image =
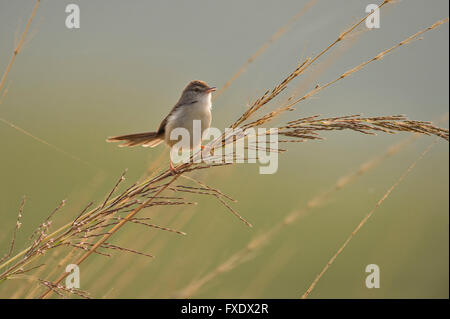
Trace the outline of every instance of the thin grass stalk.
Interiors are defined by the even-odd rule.
[[[40,0],[36,0],[35,4],[29,19],[28,20],[24,30],[20,37],[19,41],[17,45],[14,50],[10,60],[4,72],[0,81],[0,93],[2,92],[4,85],[15,60],[21,49],[30,26],[32,22],[40,3]]]
[[[347,238],[345,241],[327,263],[320,273],[319,273],[306,291],[302,296],[301,299],[306,299],[329,268],[333,264],[336,259],[342,252],[349,243],[359,231],[366,223],[373,214],[399,185],[407,176],[414,168],[417,164],[431,149],[437,141],[437,139],[429,145],[420,155],[407,169],[391,187],[387,191],[382,197],[376,204],[375,206],[361,221]]]

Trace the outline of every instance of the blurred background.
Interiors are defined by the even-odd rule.
[[[0,106],[0,253],[8,250],[22,196],[28,197],[17,242],[17,251],[27,246],[29,235],[64,198],[68,202],[55,221],[59,225],[69,221],[90,201],[102,202],[124,169],[128,168],[126,187],[147,174],[150,166],[164,152],[164,147],[121,149],[104,141],[107,136],[153,130],[176,102],[185,84],[196,78],[220,88],[282,26],[288,24],[286,32],[269,46],[224,93],[214,100],[212,126],[222,129],[237,119],[249,103],[277,84],[305,58],[316,54],[335,40],[336,36],[364,16],[368,1],[353,0],[339,1],[318,0],[293,23],[288,22],[310,2],[305,0],[189,1],[66,1],[42,0],[24,46],[10,72]],[[242,164],[195,173],[195,177],[237,199],[233,207],[255,226],[250,229],[233,216],[214,197],[188,196],[199,205],[190,208],[168,207],[144,210],[141,215],[153,218],[154,223],[185,231],[186,236],[126,224],[113,238],[113,243],[156,255],[154,259],[123,253],[113,253],[113,257],[93,256],[81,265],[81,287],[97,298],[170,298],[216,269],[257,236],[266,234],[289,214],[302,209],[318,194],[331,188],[339,178],[357,170],[360,165],[408,138],[408,134],[368,136],[352,132],[324,134],[327,140],[288,144],[289,151],[279,157],[279,171],[273,175],[259,175],[256,164]],[[325,274],[312,293],[310,298],[448,298],[449,284],[449,173],[448,142],[441,139],[374,214]],[[187,297],[199,298],[299,298],[360,221],[434,138],[421,137],[384,161],[283,229],[236,267],[216,274]],[[337,83],[298,105],[296,110],[281,117],[279,121],[317,114],[325,116],[360,114],[367,116],[403,114],[414,120],[429,120],[448,128],[448,23]],[[363,26],[349,39],[318,61],[312,71],[294,81],[287,92],[266,107],[273,110],[292,93],[301,94],[334,79],[344,72],[448,15],[448,1],[398,0],[381,10],[381,28],[369,31]],[[0,0],[0,69],[3,73],[34,5],[32,0]],[[26,297],[31,284],[21,279],[0,284],[0,298]],[[67,29],[65,8],[68,3],[79,4],[81,12],[81,29]],[[366,289],[365,266],[377,263],[381,273],[380,289]],[[166,168],[167,152],[159,169]]]

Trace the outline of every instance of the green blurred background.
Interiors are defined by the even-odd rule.
[[[197,78],[220,88],[269,37],[305,6],[308,1],[205,1],[67,1],[43,0],[39,8],[24,47],[17,58],[7,82],[7,92],[0,105],[0,117],[61,149],[64,153],[40,142],[0,121],[0,252],[7,251],[22,195],[27,196],[22,228],[17,239],[17,249],[26,247],[29,234],[64,198],[68,203],[55,222],[68,222],[87,202],[103,200],[124,169],[128,167],[127,186],[143,176],[151,162],[163,152],[164,147],[124,149],[105,143],[105,136],[153,130],[176,101],[187,82]],[[251,230],[235,218],[214,198],[187,196],[200,204],[191,208],[170,207],[144,211],[141,216],[151,216],[157,224],[177,228],[189,234],[185,236],[128,225],[115,236],[112,242],[157,255],[154,259],[121,253],[109,259],[95,255],[81,266],[81,288],[100,298],[168,298],[220,265],[257,235],[266,233],[289,213],[301,209],[317,194],[330,188],[339,178],[356,170],[364,162],[384,152],[388,147],[407,138],[407,134],[368,136],[350,132],[324,134],[326,140],[289,145],[289,151],[280,157],[278,173],[271,175],[259,175],[257,165],[239,165],[211,170],[194,175],[240,201],[232,206],[255,226]],[[441,139],[382,205],[330,268],[311,294],[312,298],[449,298],[448,144]],[[248,260],[230,271],[218,274],[190,297],[298,298],[360,221],[407,168],[434,139],[422,137],[333,196],[323,204],[285,228]],[[367,116],[405,114],[411,119],[439,121],[448,111],[448,23],[410,44],[304,102],[282,119],[290,119],[317,114],[327,116],[361,114]],[[248,67],[247,71],[214,101],[212,125],[222,129],[235,120],[248,104],[285,77],[304,58],[318,52],[336,39],[337,35],[365,14],[366,0],[324,1],[318,0],[289,30]],[[381,11],[381,29],[363,32],[320,61],[314,72],[292,83],[290,93],[299,88],[310,90],[318,83],[324,84],[351,68],[448,15],[448,1],[409,0],[391,4]],[[0,71],[5,69],[34,4],[32,0],[0,0]],[[77,3],[81,10],[81,29],[70,30],[65,27],[65,5]],[[29,283],[18,280],[1,285],[0,298],[22,297]],[[381,268],[381,289],[365,288],[365,266],[374,263]],[[438,125],[449,127],[446,119]]]

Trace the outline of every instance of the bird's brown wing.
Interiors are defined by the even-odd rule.
[[[170,116],[174,113],[181,107],[192,104],[197,103],[197,101],[194,101],[188,104],[178,102],[171,110],[167,116],[163,119],[158,128],[157,132],[159,135],[163,135],[165,132],[166,125],[168,120]]]

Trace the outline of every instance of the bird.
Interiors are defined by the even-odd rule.
[[[184,89],[178,101],[174,106],[166,117],[162,121],[156,131],[116,136],[107,138],[106,142],[124,142],[118,147],[132,147],[140,145],[153,148],[164,142],[171,148],[181,139],[171,139],[171,132],[178,128],[184,128],[190,133],[190,148],[192,149],[201,146],[201,138],[198,140],[193,140],[194,132],[194,121],[199,119],[201,132],[200,136],[210,127],[212,116],[211,112],[212,104],[211,100],[213,91],[216,91],[216,87],[209,86],[203,81],[195,80],[188,83]],[[170,171],[175,174],[178,173],[174,167],[171,158],[169,162]]]

